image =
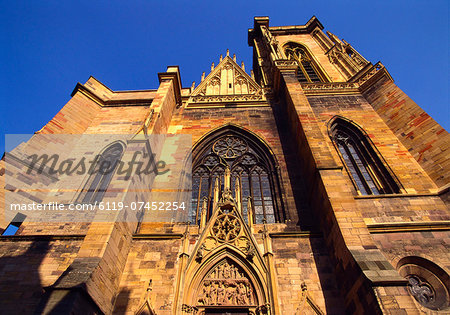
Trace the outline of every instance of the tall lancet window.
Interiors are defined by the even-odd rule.
[[[287,58],[291,60],[296,60],[299,66],[297,74],[298,80],[302,83],[325,82],[327,81],[325,76],[320,70],[313,60],[311,56],[308,52],[306,48],[299,44],[295,43],[289,43],[283,47]]]
[[[78,197],[76,202],[83,203],[92,203],[101,201],[116,170],[125,147],[120,142],[116,142],[105,149],[101,154],[97,156],[94,167],[82,191]]]
[[[335,118],[330,125],[330,135],[336,147],[359,194],[367,195],[391,194],[400,192],[400,185],[392,172],[382,160],[381,156],[376,152],[372,143],[366,134],[358,127],[354,124],[342,118]]]
[[[278,181],[273,163],[255,142],[248,138],[232,132],[224,132],[214,136],[194,152],[193,171],[193,190],[192,207],[189,216],[189,221],[196,224],[200,222],[203,204],[205,206],[206,221],[210,218],[214,209],[215,195],[221,195],[224,188],[224,174],[229,170],[231,177],[231,192],[233,197],[242,209],[246,221],[249,216],[248,209],[252,211],[251,216],[253,223],[273,223],[281,220],[281,216],[275,209],[280,208],[275,197],[277,193]]]

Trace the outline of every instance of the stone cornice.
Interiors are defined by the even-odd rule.
[[[440,231],[450,231],[450,221],[430,221],[428,222],[405,222],[387,223],[367,224],[370,233],[374,234],[381,233],[389,233],[412,232]]]
[[[341,82],[332,82],[328,83],[310,83],[302,84],[302,88],[305,94],[309,96],[310,95],[315,95],[334,94],[332,95],[341,94],[352,94],[359,93],[359,86],[357,83]]]
[[[272,35],[278,36],[281,35],[307,34],[312,33],[317,27],[321,30],[324,28],[320,21],[313,15],[308,22],[304,25],[280,26],[281,27],[273,26],[269,26],[269,17],[254,17],[254,29],[248,29],[248,42],[249,46],[253,46],[253,39],[257,37],[261,34],[260,27],[263,26],[267,26]]]
[[[48,241],[65,240],[69,241],[74,240],[82,240],[86,237],[85,236],[84,234],[69,234],[65,235],[18,235],[4,236],[0,236],[0,242],[4,242],[8,241],[13,242],[34,241]]]
[[[81,84],[82,83],[78,83],[71,94],[72,98],[76,93],[80,93],[84,95],[95,102],[99,105],[103,107],[110,107],[131,106],[150,106],[154,98],[140,99],[107,99],[101,96],[97,93],[85,85]],[[125,91],[121,91],[121,93],[126,93]]]
[[[386,78],[389,80],[394,81],[385,67],[379,62],[374,65],[369,64],[365,67],[347,82],[310,83],[302,83],[302,89],[306,95],[345,94],[358,94],[365,91],[376,82],[382,78]]]
[[[175,99],[177,106],[181,106],[182,102],[181,91],[182,90],[180,73],[179,68],[179,66],[168,66],[166,72],[162,72],[158,74],[159,81],[160,83],[166,80],[173,80],[174,82],[174,89]]]

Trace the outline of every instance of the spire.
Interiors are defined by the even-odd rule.
[[[193,81],[192,84],[191,89],[191,93],[195,88],[195,81]]]
[[[220,63],[223,59],[223,55],[221,53],[220,58]]]
[[[201,77],[201,81],[203,81],[205,78],[205,72],[203,72]]]
[[[233,54],[233,61],[236,62],[236,54]]]
[[[212,62],[211,69],[211,73],[213,71],[215,67],[214,62]]]
[[[245,67],[244,62],[243,60],[241,63],[241,67],[245,72]]]
[[[227,56],[229,56],[229,49],[227,49]]]

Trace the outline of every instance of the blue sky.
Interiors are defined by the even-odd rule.
[[[4,152],[4,134],[34,133],[47,123],[70,98],[70,94],[78,81],[83,83],[92,75],[114,90],[152,89],[158,87],[157,73],[165,70],[167,65],[180,65],[183,86],[189,87],[193,81],[199,82],[203,70],[208,73],[212,62],[217,64],[220,53],[225,54],[227,48],[237,55],[238,62],[244,61],[248,72],[251,67],[252,50],[247,44],[247,29],[253,27],[253,16],[269,15],[271,26],[304,24],[315,14],[327,30],[351,43],[365,58],[374,63],[380,60],[385,65],[399,87],[444,127],[450,130],[449,95],[449,1],[294,1],[290,2],[260,1],[79,1],[0,1],[0,101],[2,136],[0,142],[0,152]]]

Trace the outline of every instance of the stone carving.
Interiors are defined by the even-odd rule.
[[[255,301],[254,296],[254,291],[250,282],[246,276],[244,271],[231,262],[225,260],[215,267],[202,282],[200,293],[198,300],[199,305],[253,305]]]
[[[209,103],[243,102],[249,101],[252,102],[265,100],[265,96],[262,92],[261,88],[234,60],[227,56],[226,58],[222,59],[217,67],[213,68],[211,72],[206,79],[203,79],[199,86],[194,90],[188,101],[188,104]]]
[[[255,251],[254,247],[252,246],[250,242],[249,242],[246,249],[246,258],[251,261],[255,255],[256,254]]]
[[[204,255],[204,251],[206,248],[205,244],[202,244],[198,250],[196,255],[196,259],[197,261],[201,261],[202,260]]]
[[[233,215],[229,213],[224,213],[219,215],[212,228],[212,233],[219,241],[226,242],[234,240],[239,234],[241,230],[241,224],[238,219],[238,218]]]
[[[370,71],[366,73],[363,77],[360,78],[357,82],[360,86],[362,85],[376,74],[382,69],[385,67],[379,62],[373,66],[370,70]]]
[[[182,311],[186,312],[187,313],[191,313],[196,314],[198,310],[196,307],[185,304],[183,304],[182,307]]]
[[[275,60],[275,65],[280,68],[289,67],[298,67],[298,64],[296,60],[279,59],[281,60]]]
[[[434,291],[429,283],[421,280],[421,279],[413,275],[411,275],[408,279],[408,286],[409,290],[416,300],[421,304],[425,306],[435,301],[435,295]]]
[[[302,84],[303,91],[304,90],[334,90],[332,91],[347,89],[357,89],[359,85],[356,83],[349,83],[343,82],[345,83],[308,83]]]
[[[259,306],[256,310],[256,314],[269,314],[270,308],[270,304],[266,303],[266,304]]]
[[[222,138],[215,142],[213,146],[213,151],[220,156],[224,158],[235,158],[240,156],[246,152],[248,147],[244,140],[240,138],[232,136],[229,136]]]
[[[229,102],[231,101],[235,102],[242,101],[258,101],[263,100],[263,96],[261,91],[257,91],[259,92],[254,94],[231,95],[210,95],[206,96],[202,95],[192,96],[191,98],[192,102],[199,103]]]
[[[266,41],[266,44],[270,51],[273,59],[275,59],[281,57],[282,55],[279,47],[278,42],[275,37],[273,37],[271,33],[267,27],[265,26],[261,26],[261,30]]]

